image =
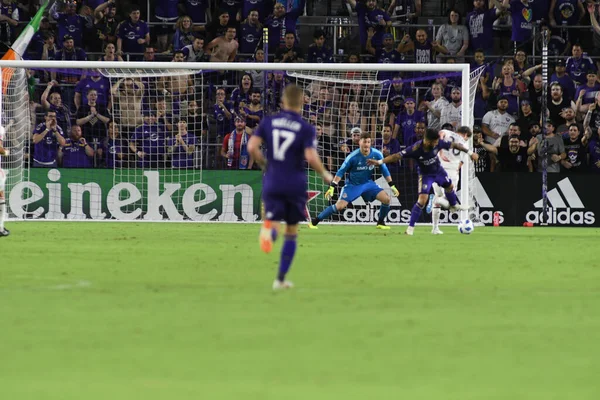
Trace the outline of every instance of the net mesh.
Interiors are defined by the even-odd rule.
[[[0,157],[0,165],[6,176],[6,184],[5,191],[7,199],[16,187],[16,194],[20,193],[19,185],[28,180],[28,169],[25,165],[29,158],[29,137],[32,129],[31,106],[28,88],[28,75],[25,69],[2,68],[0,71],[2,78],[1,123],[5,130],[5,135],[3,146],[10,151],[10,155]],[[9,206],[9,217],[16,217]],[[14,201],[22,201],[15,198]]]
[[[67,79],[44,87],[49,78],[32,92],[38,104],[36,116],[30,114],[27,73],[24,69],[16,69],[2,100],[2,124],[10,127],[8,140],[11,156],[2,160],[3,167],[9,170],[8,192],[15,191],[14,218],[28,216],[57,219],[185,220],[200,221],[257,221],[260,217],[261,174],[245,150],[245,145],[262,117],[279,111],[282,90],[288,83],[296,83],[305,89],[304,119],[316,125],[319,136],[319,151],[327,168],[335,173],[349,153],[357,148],[360,132],[370,132],[374,147],[386,154],[399,150],[383,139],[384,126],[393,125],[406,97],[422,98],[415,86],[425,81],[423,74],[412,80],[405,74],[404,82],[380,71],[355,72],[350,64],[348,70],[336,72],[295,70],[261,72],[265,82],[259,87],[253,87],[254,73],[241,71],[203,71],[199,69],[149,69],[141,68],[61,70],[59,74],[75,76],[79,82],[76,87]],[[70,109],[61,125],[64,137],[70,141],[66,145],[52,144],[58,148],[56,165],[31,169],[32,177],[28,177],[30,135],[45,123],[46,102],[53,109]],[[410,217],[410,208],[416,199],[418,181],[415,166],[408,161],[391,166],[392,177],[401,193],[400,198],[393,198],[389,222],[407,223]],[[376,220],[379,204],[358,200],[335,218],[341,222],[368,223]],[[307,214],[313,216],[330,204],[323,196],[325,188],[313,172],[309,172],[309,200]],[[475,90],[481,71],[474,71],[471,75],[469,106],[472,114]],[[391,194],[389,187],[377,169],[375,177],[377,183]],[[35,76],[48,77],[58,72],[38,68]],[[76,125],[81,129],[81,140],[74,131]],[[469,196],[476,207],[477,196],[473,193]],[[406,145],[399,134],[397,146]],[[63,95],[63,104],[53,93]],[[462,121],[473,121],[470,115]],[[476,187],[470,184],[469,193]]]

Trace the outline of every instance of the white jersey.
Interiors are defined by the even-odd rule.
[[[462,152],[457,149],[452,149],[448,150],[440,150],[438,154],[442,167],[450,174],[454,175],[458,173],[461,162],[465,162],[466,153]],[[447,130],[440,130],[440,138],[445,141],[459,143],[468,148],[468,145],[464,139],[457,133]]]
[[[458,128],[461,124],[462,118],[462,108],[460,104],[457,108],[454,103],[449,103],[441,110],[440,123],[441,127],[442,126],[447,123],[451,123],[454,128]]]
[[[506,112],[501,114],[498,110],[494,110],[486,113],[482,120],[482,125],[487,125],[492,132],[496,133],[501,136],[505,134],[508,131],[510,124],[514,123],[515,121],[514,117]],[[484,136],[486,142],[490,144],[494,143],[495,139],[489,136]]]

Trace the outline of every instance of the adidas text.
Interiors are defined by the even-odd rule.
[[[526,216],[526,222],[539,223],[545,222],[549,224],[566,225],[572,224],[575,225],[593,225],[596,221],[594,212],[588,211],[572,211],[571,208],[559,209],[548,208],[548,221],[543,221],[543,211],[539,210],[528,212]]]

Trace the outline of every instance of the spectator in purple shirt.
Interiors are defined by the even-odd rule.
[[[498,0],[494,0],[497,7],[503,9],[509,9],[512,20],[512,34],[511,39],[516,45],[525,49],[529,54],[532,46],[531,40],[533,29],[533,11],[529,4],[529,0],[503,0],[502,4],[500,5]]]
[[[313,34],[314,44],[309,45],[307,55],[307,63],[329,63],[333,62],[333,50],[329,47],[325,45],[325,32],[321,29],[316,29]]]
[[[69,132],[71,127],[71,114],[69,108],[63,104],[60,92],[52,90],[58,87],[58,83],[55,81],[50,81],[41,96],[41,104],[45,110],[51,110],[55,112],[58,126],[62,129],[63,132]]]
[[[93,159],[96,151],[89,145],[84,137],[82,137],[82,132],[80,127],[76,125],[72,125],[69,137],[65,139],[65,143],[60,146],[58,154],[58,159],[62,161],[62,167],[67,168],[93,168]]]
[[[585,85],[580,85],[577,89],[574,99],[576,102],[576,113],[585,113],[588,111],[590,104],[594,103],[597,96],[600,92],[600,83],[598,83],[598,78],[596,70],[590,70],[587,74],[587,81]]]
[[[97,103],[98,96],[95,89],[90,89],[87,93],[87,104],[83,105],[78,109],[76,117],[76,124],[82,128],[84,137],[91,141],[98,140],[103,140],[106,136],[106,124],[110,121],[110,117],[106,107]]]
[[[61,38],[67,35],[71,36],[73,39],[76,47],[81,47],[83,44],[83,36],[85,28],[91,28],[92,26],[86,18],[76,13],[77,7],[76,1],[72,0],[68,0],[66,3],[66,9],[64,13],[59,13],[57,10],[59,2],[55,2],[50,9],[50,15],[57,21],[58,31],[58,37]]]
[[[140,8],[136,5],[132,5],[130,11],[129,18],[126,20],[120,23],[117,29],[117,55],[129,54],[129,60],[137,61],[141,59],[145,49],[145,46],[150,43],[150,35],[148,25],[144,21],[140,19]]]
[[[375,56],[377,63],[384,64],[393,64],[402,62],[402,56],[394,47],[394,40],[392,35],[388,33],[384,34],[382,41],[383,45],[377,49],[373,46],[372,42],[375,32],[372,28],[369,28],[366,46],[366,51],[372,55]],[[394,73],[390,71],[380,71],[377,76],[379,80],[387,80],[392,78]]]
[[[33,148],[33,167],[37,167],[48,168],[57,166],[57,161],[58,147],[65,144],[65,139],[62,129],[58,126],[55,111],[47,110],[45,117],[45,121],[37,125],[34,130],[32,138]]]
[[[575,85],[572,79],[566,72],[566,67],[564,59],[558,59],[555,66],[554,72],[549,80],[551,86],[554,83],[558,83],[563,89],[564,94],[568,99],[573,99],[575,95]]]
[[[392,128],[389,124],[383,125],[382,137],[375,140],[375,143],[374,147],[382,152],[384,157],[386,157],[391,154],[395,154],[400,152],[400,144],[397,139],[392,137]],[[397,172],[400,168],[400,162],[393,163],[387,164],[388,168],[391,173]]]
[[[383,34],[386,33],[391,26],[391,20],[389,14],[382,9],[377,7],[377,0],[366,0],[362,1],[358,0],[348,0],[348,2],[356,11],[358,15],[358,19],[361,45],[362,48],[366,48],[368,29],[373,28],[375,32],[372,38],[372,46],[376,48],[382,46]]]
[[[473,52],[478,49],[482,49],[485,54],[490,54],[493,50],[493,24],[500,14],[500,10],[495,7],[488,10],[486,7],[485,0],[474,0],[473,2],[474,10],[466,16],[466,25],[469,31],[469,45],[472,53]]]
[[[90,90],[95,90],[97,94],[97,102],[98,104],[108,108],[110,101],[110,91],[111,87],[109,79],[103,76],[98,72],[94,72],[94,74],[79,81],[75,88],[75,95],[74,102],[77,109],[79,109],[82,104],[87,105],[87,95]]]
[[[239,23],[240,19],[236,19],[240,16],[241,17],[242,0],[220,0],[220,4],[218,6],[221,10],[228,12],[229,18],[232,23],[237,20]]]
[[[279,2],[275,4],[273,14],[268,17],[265,21],[265,25],[269,30],[269,53],[274,54],[276,50],[284,45],[285,37],[284,38],[285,33],[290,32],[296,33],[297,20],[304,10],[306,0],[299,0],[298,4],[291,11],[287,11],[284,5]]]
[[[169,50],[180,50],[187,46],[192,44],[195,38],[194,30],[192,24],[192,20],[189,16],[185,15],[180,17],[175,25],[176,26],[175,33],[173,36],[173,40]]]
[[[252,10],[241,24],[237,35],[239,43],[239,52],[245,54],[254,54],[261,41],[263,33],[263,27],[259,20],[260,15],[257,10]]]
[[[180,19],[178,7],[179,0],[162,0],[153,2],[154,7],[154,16],[156,20],[162,22],[162,24],[155,25],[156,42],[158,51],[163,52],[169,49],[169,45],[170,41],[168,37],[172,36],[172,26]],[[182,47],[176,47],[175,50],[179,50]],[[191,18],[190,20],[190,26],[191,24]]]
[[[105,166],[108,168],[120,168],[126,165],[128,159],[129,151],[125,142],[120,136],[117,124],[113,121],[108,122],[108,137],[102,141],[97,151],[99,158],[104,160]]]
[[[171,160],[172,168],[179,169],[192,169],[194,166],[194,158],[196,142],[196,136],[192,134],[188,134],[187,122],[184,120],[179,120],[177,123],[177,132],[174,137],[167,138],[167,151],[171,156]]]
[[[586,75],[589,70],[597,70],[596,66],[591,58],[586,55],[583,51],[582,47],[578,44],[574,44],[572,47],[572,57],[569,57],[566,62],[566,72],[573,81],[575,82],[576,86],[586,83]]]
[[[412,98],[407,98],[404,103],[405,111],[398,114],[396,118],[394,131],[393,133],[393,137],[401,141],[404,145],[408,145],[410,139],[415,133],[415,128],[418,122],[426,122],[426,117],[423,112],[416,110],[416,101]]]
[[[197,24],[206,24],[206,12],[209,7],[209,0],[184,0],[183,5],[184,11],[185,9],[185,14],[191,17],[193,22]]]
[[[15,38],[15,29],[18,25],[19,21],[19,10],[17,6],[13,1],[9,0],[2,0],[0,3],[0,43],[4,43],[8,46],[12,45],[13,41]]]
[[[268,12],[272,6],[273,1],[269,0],[243,0],[243,2],[240,17],[237,21],[242,21],[246,19],[252,11],[256,11],[260,17],[260,22],[263,23]]]

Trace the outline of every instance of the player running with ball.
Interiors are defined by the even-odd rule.
[[[278,235],[280,221],[286,221],[285,237],[281,253],[278,276],[273,285],[273,290],[288,289],[294,285],[285,279],[295,254],[298,223],[305,220],[305,208],[307,200],[307,173],[305,165],[305,159],[315,171],[320,174],[326,183],[331,182],[332,176],[323,166],[316,149],[316,132],[314,127],[303,120],[301,114],[303,106],[304,91],[296,85],[287,85],[282,93],[283,111],[274,116],[264,117],[248,144],[248,151],[258,165],[264,170],[262,199],[264,207],[264,221],[259,237],[259,242],[262,250],[267,253],[272,250],[272,246]],[[264,141],[267,148],[266,160],[262,152],[261,146]]]
[[[325,195],[327,199],[331,199],[341,179],[348,173],[348,177],[337,202],[324,210],[315,218],[314,217],[309,225],[310,229],[317,229],[317,224],[332,215],[345,209],[347,205],[362,196],[365,201],[372,202],[377,198],[381,203],[377,225],[377,229],[390,230],[384,220],[390,209],[390,196],[378,185],[372,180],[373,166],[383,159],[383,154],[378,150],[371,147],[371,135],[367,132],[360,135],[359,148],[348,155],[333,180]],[[388,168],[383,164],[380,171],[390,186],[394,196],[398,196],[399,192],[392,181]],[[375,163],[368,164],[369,160]]]
[[[440,150],[447,150],[456,149],[469,155],[473,161],[477,161],[478,155],[467,149],[463,144],[441,140],[438,130],[428,129],[423,140],[416,142],[413,146],[395,154],[387,156],[382,160],[367,160],[370,165],[381,165],[387,163],[394,163],[403,158],[412,158],[418,163],[419,183],[419,197],[412,209],[409,226],[406,231],[407,235],[414,235],[414,227],[428,201],[429,194],[432,188],[432,184],[435,182],[445,190],[445,195],[449,202],[450,208],[452,211],[468,209],[468,205],[459,205],[457,197],[452,182],[443,168],[437,155]]]
[[[442,167],[446,172],[454,187],[458,188],[460,177],[460,169],[462,165],[466,160],[464,158],[466,154],[457,149],[441,150],[438,154]],[[428,204],[426,209],[427,213],[432,213],[432,224],[433,222],[432,234],[444,234],[439,228],[439,223],[441,208],[448,209],[449,203],[445,196],[444,191],[436,182],[432,183],[434,194],[430,195]],[[445,141],[458,143],[463,145],[464,147],[468,147],[467,140],[471,137],[472,133],[468,127],[464,126],[457,128],[456,133],[449,130],[444,129],[440,131],[440,139]]]
[[[5,229],[4,225],[4,221],[6,217],[6,209],[5,188],[6,176],[4,171],[1,167],[2,162],[2,158],[1,156],[5,156],[9,154],[9,151],[3,147],[3,143],[5,136],[5,130],[3,126],[0,126],[0,233],[0,237],[4,237],[10,234],[9,230]]]

